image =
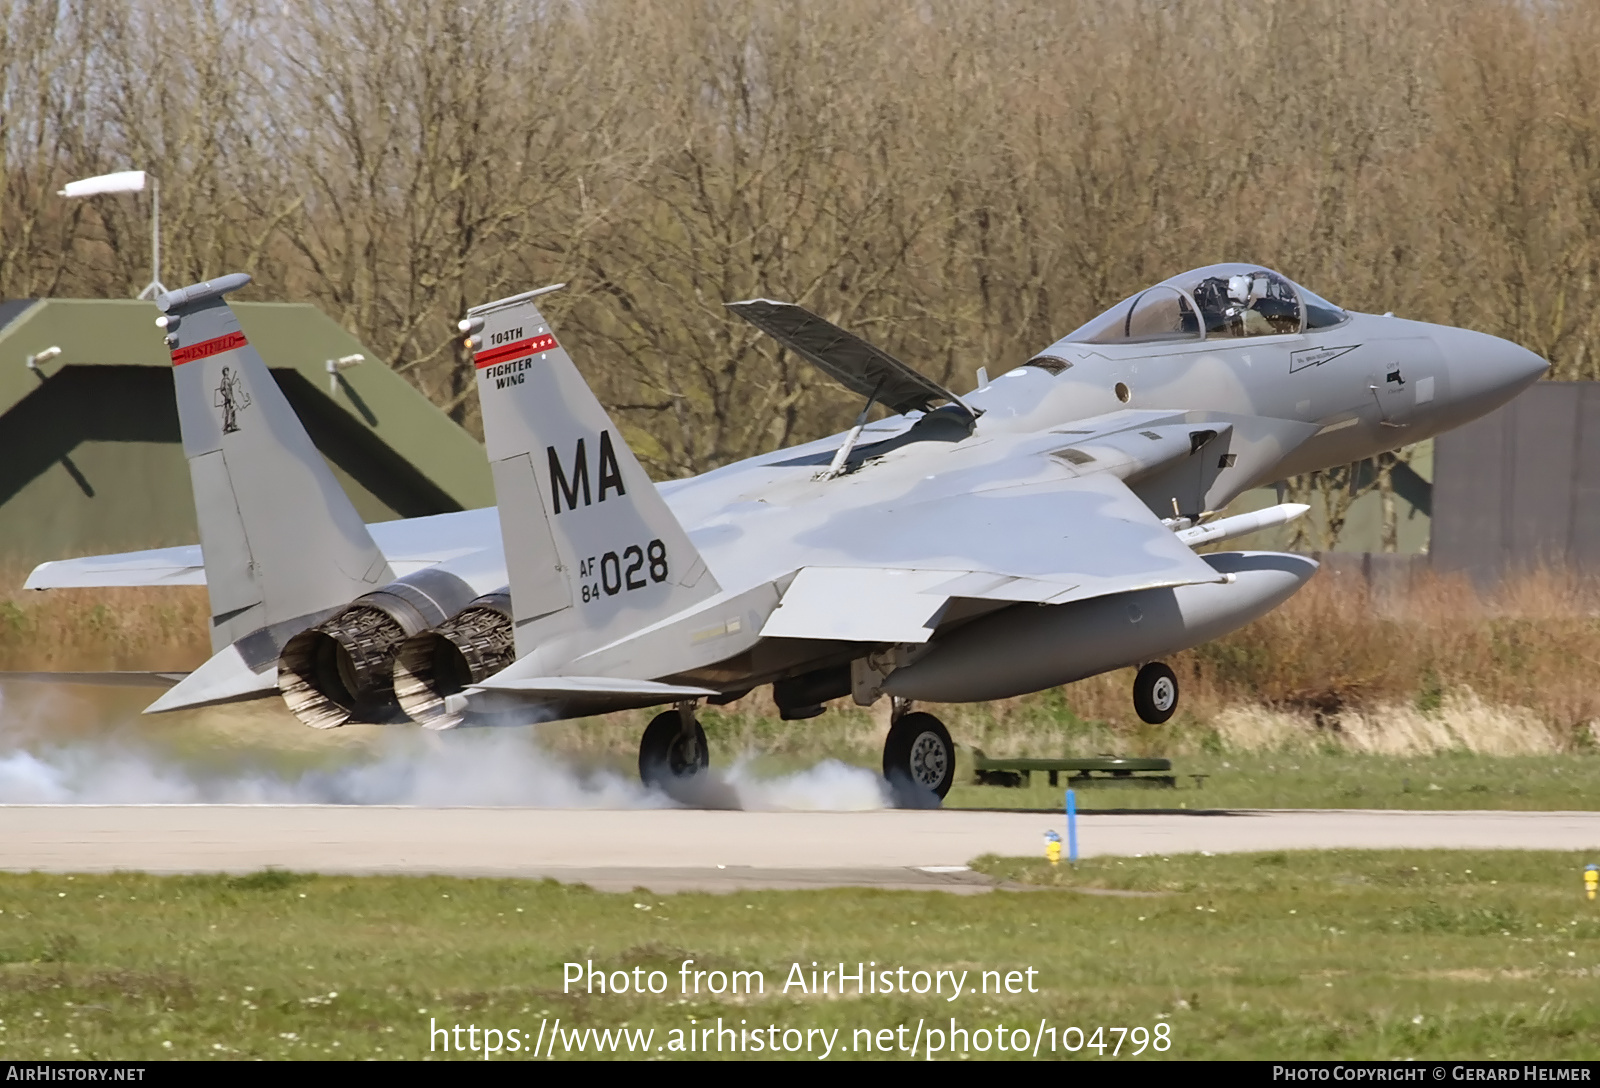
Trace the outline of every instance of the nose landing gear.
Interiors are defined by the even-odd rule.
[[[1136,712],[1145,723],[1162,724],[1169,720],[1174,714],[1178,704],[1179,689],[1175,675],[1169,667],[1160,663],[1150,663],[1143,666],[1136,675],[1133,690],[1133,699]]]

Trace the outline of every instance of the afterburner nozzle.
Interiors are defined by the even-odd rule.
[[[466,582],[444,570],[424,569],[358,598],[332,618],[289,639],[279,658],[278,686],[290,711],[313,728],[334,728],[350,722],[386,723],[405,720],[395,699],[395,654],[405,640],[440,623],[470,599],[472,591]]]
[[[515,659],[509,592],[501,591],[477,598],[448,621],[431,630],[421,632],[405,640],[394,657],[393,688],[400,709],[413,721],[435,731],[459,725],[466,708],[462,690],[499,672]]]

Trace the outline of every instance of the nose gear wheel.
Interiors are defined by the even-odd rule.
[[[1142,667],[1135,678],[1133,695],[1136,712],[1143,721],[1152,724],[1162,724],[1172,717],[1178,705],[1179,690],[1175,675],[1169,667],[1160,663],[1151,663]]]

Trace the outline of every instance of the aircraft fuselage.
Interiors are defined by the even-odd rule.
[[[1042,474],[1060,470],[1052,455],[1071,443],[1070,424],[1110,413],[1183,413],[1198,420],[1249,417],[1308,425],[1316,432],[1230,482],[1226,496],[1298,473],[1350,463],[1433,436],[1502,404],[1544,371],[1544,362],[1518,346],[1480,333],[1388,317],[1352,314],[1340,325],[1293,334],[1175,344],[1085,344],[1064,340],[963,398],[979,415],[967,434],[936,412],[891,417],[867,426],[844,475],[819,479],[841,444],[841,434],[658,486],[724,592],[683,620],[609,648],[560,639],[540,646],[512,668],[531,676],[562,671],[661,675],[721,687],[742,687],[837,665],[863,652],[859,646],[755,637],[794,571],[805,566],[938,563],[938,533],[908,555],[903,538],[879,556],[872,542],[903,510],[982,489],[995,467],[1034,459]],[[934,643],[983,612],[1003,612],[1037,626],[1034,606],[987,604],[949,612]],[[1148,645],[1137,659],[1152,659],[1167,651]],[[1276,581],[1259,601],[1283,599]],[[1009,621],[991,613],[984,621],[992,629]],[[1240,609],[1265,611],[1253,600]]]

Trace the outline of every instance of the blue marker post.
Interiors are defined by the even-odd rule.
[[[1075,791],[1069,788],[1065,792],[1065,803],[1068,839],[1068,862],[1075,865],[1078,858],[1078,850],[1076,826],[1076,812]]]

